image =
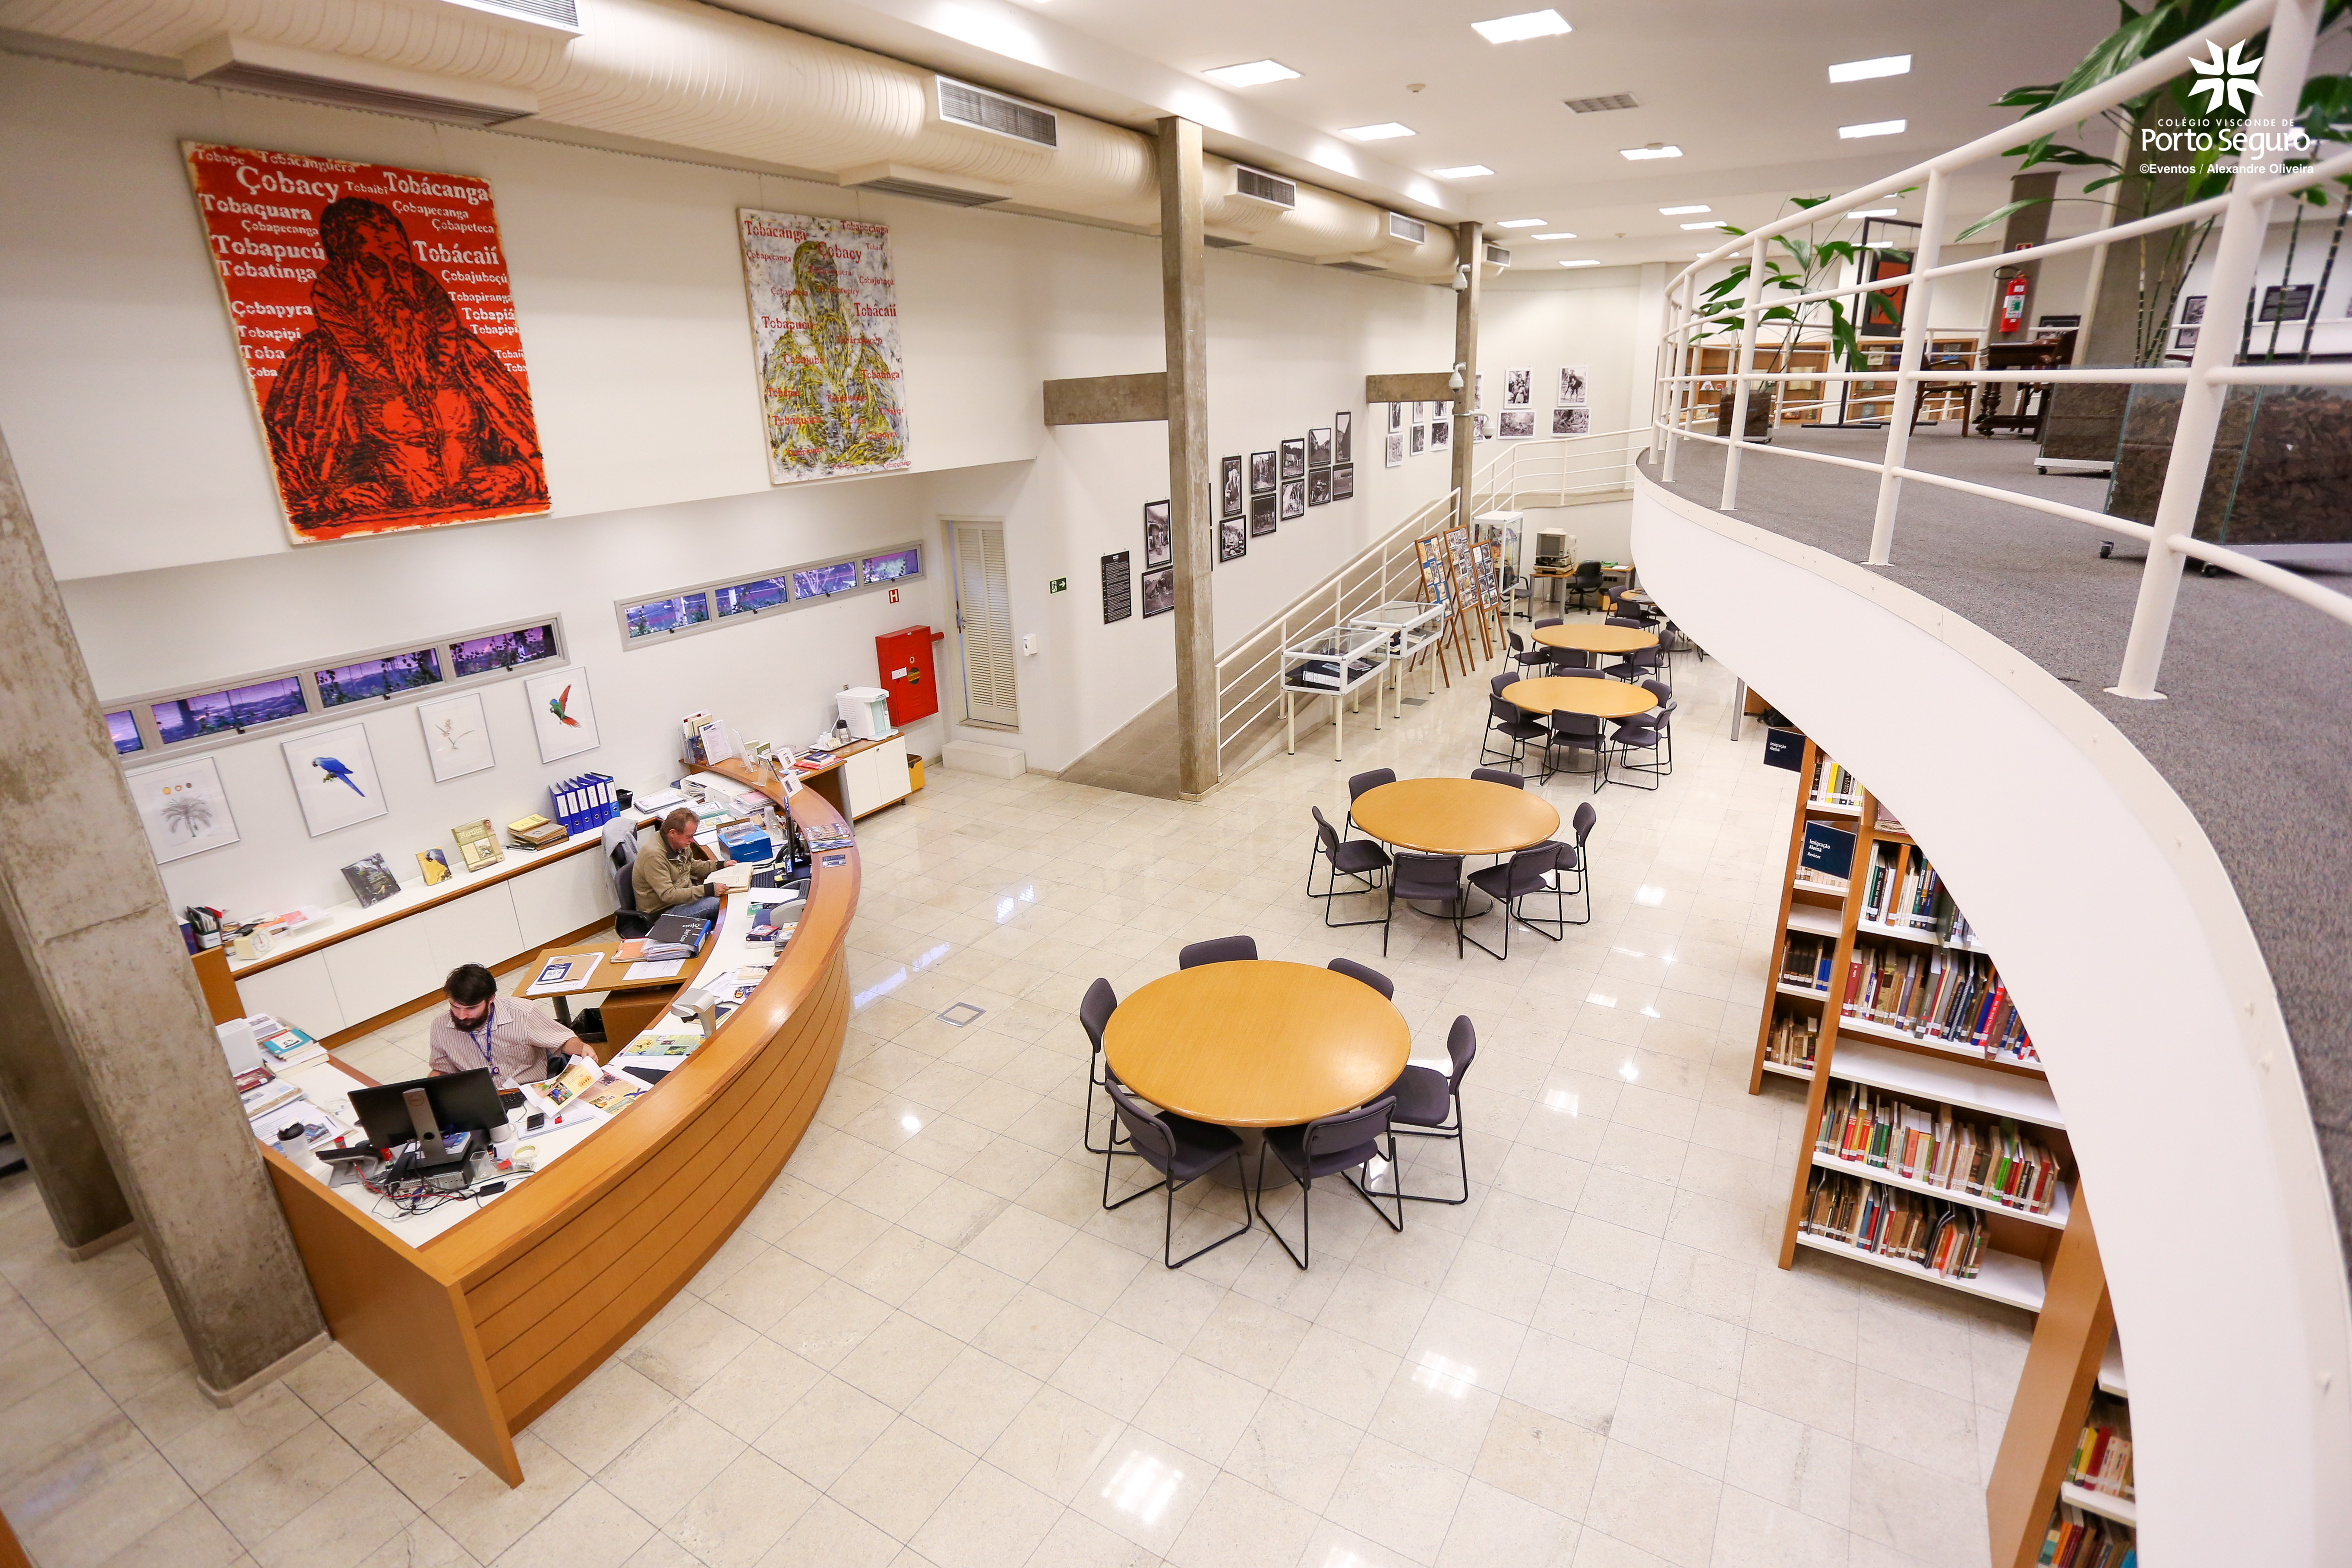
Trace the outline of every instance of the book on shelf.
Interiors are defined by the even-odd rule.
[[[2048,1214],[2057,1199],[2061,1163],[2053,1151],[2007,1118],[1990,1124],[1958,1113],[1948,1105],[1926,1106],[1865,1085],[1842,1082],[1828,1092],[1816,1138],[1816,1149],[1841,1161],[1882,1169],[1905,1179],[1956,1191],[2028,1213]]]
[[[1837,940],[1818,934],[1792,931],[1787,934],[1780,973],[1781,984],[1826,995],[1830,994]]]
[[[562,824],[534,814],[509,824],[507,829],[516,847],[538,850],[563,843],[570,836]]]
[[[1862,786],[1852,773],[1825,755],[1818,758],[1809,791],[1809,804],[1815,805],[1831,805],[1858,810],[1861,804]]]
[[[1863,1177],[1817,1168],[1809,1182],[1806,1205],[1798,1229],[1861,1251],[1918,1265],[1924,1271],[1954,1279],[1976,1279],[1989,1241],[1983,1212],[1874,1182]]]
[[[2135,1500],[2128,1408],[2126,1402],[2104,1394],[2096,1395],[2068,1466],[2067,1480],[2087,1490],[2126,1500]]]
[[[490,820],[486,818],[459,825],[452,830],[463,863],[469,873],[499,863],[504,858]]]
[[[1842,1016],[1980,1054],[1987,1059],[2039,1067],[2037,1054],[1990,956],[1945,949],[1916,950],[1869,942],[1854,943],[1841,1001]]]
[[[2041,1568],[2134,1568],[2136,1562],[2136,1533],[2128,1527],[2083,1511],[2061,1502],[2043,1542],[2037,1562]]]
[[[1766,1059],[1785,1066],[1811,1070],[1817,1060],[1821,1025],[1820,1016],[1800,1014],[1792,1009],[1780,1012],[1766,1043]]]

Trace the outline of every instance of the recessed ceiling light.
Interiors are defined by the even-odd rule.
[[[1208,79],[1228,87],[1244,88],[1298,78],[1300,73],[1272,59],[1260,60],[1208,69],[1201,73]]]
[[[1579,268],[1601,265],[1597,258],[1580,258],[1559,261],[1559,265],[1564,268]]]
[[[1684,154],[1679,147],[1672,144],[1652,143],[1642,147],[1621,149],[1621,155],[1629,160],[1641,160],[1680,157]]]
[[[1907,128],[1907,120],[1898,119],[1839,127],[1839,135],[1844,139],[1857,139],[1903,133]]]
[[[1342,129],[1339,133],[1360,142],[1367,142],[1408,137],[1417,134],[1412,129],[1397,122],[1381,122],[1367,125]]]
[[[1536,241],[1549,241],[1577,238],[1576,233],[1565,231],[1536,234],[1529,237]]]
[[[1495,172],[1486,165],[1475,164],[1436,169],[1433,172],[1435,177],[1451,180],[1491,176]]]
[[[1570,24],[1554,9],[1537,11],[1472,23],[1474,29],[1491,43],[1498,44],[1568,34],[1572,30]]]
[[[1499,221],[1495,226],[1504,229],[1514,229],[1539,227],[1549,220],[1540,218],[1520,218]]]
[[[1657,210],[1664,216],[1678,216],[1707,213],[1712,211],[1711,206],[1706,204],[1695,204],[1663,206]]]
[[[1912,56],[1906,54],[1831,65],[1828,68],[1828,78],[1832,82],[1845,82],[1908,74],[1912,68]]]
[[[1893,217],[1897,216],[1897,209],[1890,207],[1851,211],[1845,216],[1855,218]]]
[[[1679,226],[1685,231],[1721,228],[1727,226],[1727,221],[1717,219],[1684,223]]]

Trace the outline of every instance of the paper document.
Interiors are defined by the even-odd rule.
[[[641,961],[627,966],[624,978],[632,983],[663,980],[677,975],[683,968],[684,960],[671,960],[667,962]]]
[[[754,868],[746,865],[728,865],[719,868],[709,879],[712,885],[732,890],[742,890],[748,888]]]
[[[549,960],[525,992],[529,996],[582,990],[601,962],[602,954],[587,953]]]

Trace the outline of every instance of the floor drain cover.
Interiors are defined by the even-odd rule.
[[[940,1020],[958,1027],[966,1026],[984,1015],[985,1010],[969,1003],[961,1002],[952,1005],[937,1016]]]

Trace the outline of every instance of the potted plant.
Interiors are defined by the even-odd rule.
[[[1819,223],[1773,237],[1767,247],[1759,302],[1780,296],[1804,295],[1832,286],[1845,267],[1858,264],[1863,253],[1853,240],[1821,237]],[[1769,363],[1759,353],[1758,373],[1786,374],[1792,353],[1809,329],[1827,334],[1829,365],[1852,371],[1869,368],[1859,344],[1857,325],[1842,300],[1834,299],[1795,304],[1769,304],[1759,312],[1759,339],[1776,324],[1780,330]],[[1742,258],[1703,293],[1698,307],[1701,324],[1694,342],[1741,334],[1741,316],[1752,269],[1749,258]],[[1769,441],[1782,382],[1751,384],[1745,440]],[[1717,434],[1728,437],[1737,384],[1718,401]],[[1801,211],[1821,205],[1828,196],[1790,198],[1790,205]],[[1726,224],[1722,232],[1739,237],[1748,231]],[[1892,312],[1892,305],[1883,294],[1869,296]],[[1826,219],[1832,231],[1843,217]]]

